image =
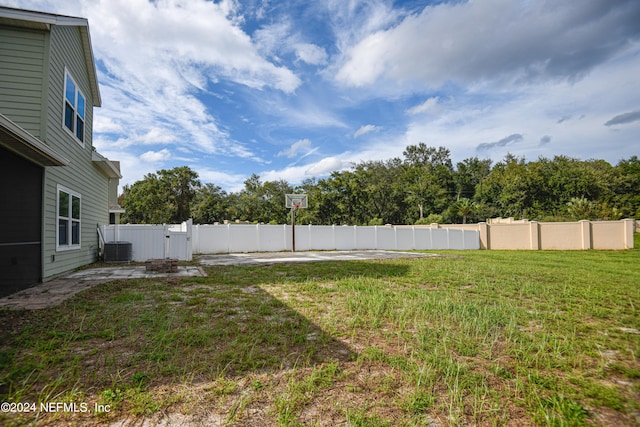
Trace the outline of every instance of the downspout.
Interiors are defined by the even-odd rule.
[[[97,222],[97,230],[99,237],[98,258],[98,259],[102,260],[103,259],[105,242],[103,234],[99,224]]]

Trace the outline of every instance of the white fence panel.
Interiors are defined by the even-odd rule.
[[[334,249],[339,250],[352,250],[356,248],[355,235],[355,231],[353,227],[345,226],[339,226],[333,228],[334,232],[334,239],[335,245]]]
[[[430,229],[431,233],[431,245],[430,250],[441,249],[449,249],[449,239],[448,233],[442,233],[439,231],[444,231],[448,229]]]
[[[451,249],[464,249],[464,240],[463,236],[464,230],[456,229],[448,229],[448,242],[449,240],[448,247]]]
[[[312,246],[311,237],[311,231],[313,226],[308,225],[304,226],[295,226],[295,243],[296,251],[306,251],[311,250]],[[285,241],[285,246],[289,251],[291,248],[291,226],[286,226]]]
[[[130,242],[132,245],[132,260],[138,262],[143,262],[150,259],[157,259],[170,257],[190,261],[192,258],[192,240],[191,219],[187,222],[182,224],[172,225],[146,225],[136,224],[114,225],[105,225],[101,227],[105,242],[120,241]]]
[[[285,225],[255,225],[258,236],[258,246],[257,250],[260,252],[273,252],[285,250],[286,245],[286,241],[291,239],[290,226],[288,231]],[[298,242],[296,242],[296,246],[298,247]]]
[[[403,250],[456,249],[479,249],[479,236],[477,231],[463,230],[432,229],[428,228],[373,226],[321,226],[301,225],[295,227],[296,251],[315,250],[369,250],[374,249]],[[227,225],[202,225],[194,227],[193,244],[193,252],[198,253],[253,252],[287,251],[291,250],[291,225],[261,225],[229,224]]]
[[[334,226],[311,226],[309,230],[309,240],[311,243],[311,247],[317,250],[333,250],[336,248],[334,236]]]
[[[357,249],[368,250],[377,249],[377,226],[364,226],[362,227],[355,227],[356,245]]]
[[[463,237],[463,249],[476,250],[480,250],[480,238],[479,231],[471,230],[464,230]]]
[[[258,238],[256,225],[234,225],[229,227],[229,253],[240,252],[253,252],[257,250],[258,246]]]
[[[414,235],[414,227],[410,228],[394,228],[395,230],[396,250],[410,250],[415,248]]]
[[[132,255],[134,261],[145,261],[149,259],[170,257],[182,260],[191,260],[194,253],[274,252],[291,250],[291,225],[257,225],[249,224],[205,225],[192,226],[190,219],[187,223],[171,225],[109,225],[101,227],[106,242],[115,241],[127,241],[132,243]],[[305,225],[295,227],[296,251],[317,250],[425,250],[448,249],[480,249],[479,231],[471,230],[376,226],[316,226]]]
[[[415,247],[416,250],[428,250],[432,249],[432,244],[431,229],[425,228],[417,228],[413,228],[414,233],[414,237]]]
[[[390,250],[396,250],[396,239],[395,228],[387,227],[376,227],[377,241],[377,249]]]
[[[229,252],[229,233],[230,225],[196,225],[193,229],[193,239],[194,243],[193,250],[194,253],[218,253]]]
[[[106,242],[119,241],[123,241],[132,243],[132,261],[143,261],[153,258],[164,258],[165,244],[165,226],[161,225],[136,225],[115,225],[103,226],[103,234]]]

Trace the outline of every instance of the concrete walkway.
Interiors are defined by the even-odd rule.
[[[144,266],[120,266],[116,267],[88,268],[57,279],[28,288],[0,299],[0,308],[6,308],[18,310],[23,309],[30,310],[41,309],[61,304],[65,300],[78,293],[102,283],[115,280],[139,278],[182,277],[206,277],[206,274],[202,268],[194,266],[179,267],[177,273],[148,273]]]

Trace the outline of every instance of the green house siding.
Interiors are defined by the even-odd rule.
[[[41,138],[42,100],[46,85],[45,81],[45,65],[47,33],[39,31],[19,30],[0,26],[0,76],[0,111],[17,124],[37,138]]]
[[[48,68],[49,78],[48,82],[46,143],[71,161],[70,167],[60,167],[46,168],[45,172],[43,194],[44,223],[43,232],[43,281],[96,260],[98,251],[98,239],[96,224],[108,224],[108,202],[109,180],[96,166],[92,161],[92,143],[93,101],[88,78],[89,71],[84,60],[80,34],[78,27],[64,27],[52,26],[50,37],[49,62]],[[61,186],[81,196],[81,248],[65,250],[57,249],[57,208],[58,186]],[[86,99],[84,143],[80,143],[63,125],[63,112],[65,72],[69,73]]]
[[[83,19],[0,7],[0,122],[2,129],[0,144],[5,185],[0,186],[1,194],[14,199],[19,195],[29,198],[30,205],[24,204],[21,211],[6,207],[0,208],[0,217],[14,225],[12,234],[0,239],[0,271],[11,269],[13,276],[0,283],[0,291],[25,287],[38,280],[46,281],[96,260],[98,252],[97,225],[109,223],[109,187],[116,187],[119,176],[116,166],[94,152],[92,142],[93,108],[101,104],[94,61],[92,57],[87,22]],[[85,101],[83,138],[78,139],[76,133],[69,130],[65,124],[65,82],[68,74]],[[60,189],[71,195],[66,214],[58,212],[58,198]],[[70,232],[67,240],[58,242],[58,226],[66,226]],[[8,185],[12,177],[31,183],[18,188]],[[14,246],[28,244],[35,249],[16,254]],[[80,228],[77,234],[77,204],[80,200]],[[77,113],[78,103],[74,92],[74,120]]]

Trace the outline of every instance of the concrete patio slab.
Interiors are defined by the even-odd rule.
[[[440,255],[435,254],[411,252],[392,251],[376,250],[368,250],[364,251],[319,251],[295,252],[242,253],[199,255],[198,260],[200,264],[205,266],[226,265],[248,265],[265,264],[287,262],[309,262],[328,261],[351,260],[390,259],[436,257]]]
[[[148,273],[144,266],[120,266],[116,267],[89,268],[75,272],[66,276],[23,290],[0,299],[0,308],[5,308],[19,310],[23,309],[27,310],[42,309],[60,304],[65,300],[82,291],[93,287],[99,284],[115,280],[140,278],[185,277],[206,277],[204,270],[197,266],[178,267],[178,272],[172,273]]]

